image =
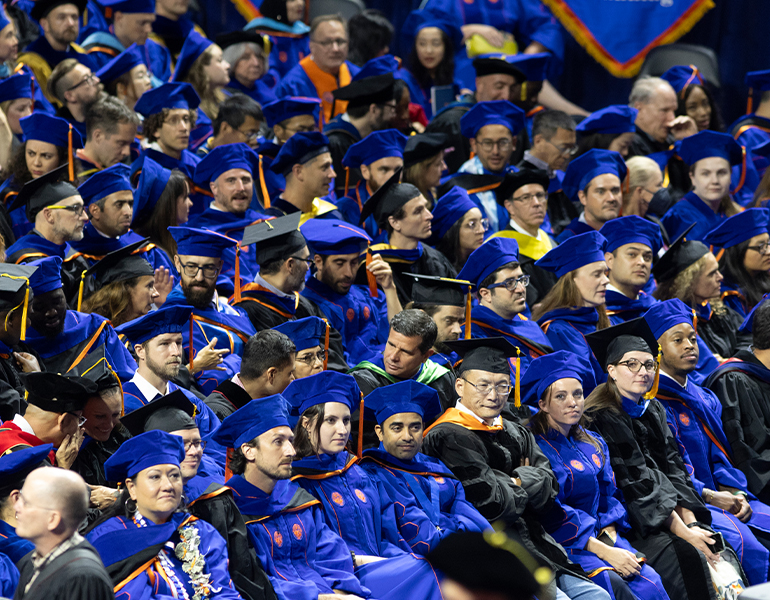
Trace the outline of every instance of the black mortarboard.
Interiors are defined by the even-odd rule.
[[[419,189],[414,185],[406,183],[400,183],[402,169],[397,169],[395,173],[366,201],[361,212],[360,223],[363,224],[369,216],[374,215],[376,222],[381,228],[385,227],[388,217],[394,214],[409,201],[421,195]]]
[[[424,133],[414,135],[409,137],[405,145],[403,152],[404,168],[407,168],[425,160],[433,157],[441,151],[449,147],[449,137],[443,133]]]
[[[0,311],[5,311],[19,306],[24,302],[27,291],[29,279],[33,273],[38,269],[35,266],[0,263]]]
[[[587,342],[599,364],[604,368],[620,359],[626,352],[637,351],[648,352],[657,357],[658,342],[653,332],[643,317],[638,317],[615,326],[603,329],[585,336]]]
[[[79,14],[82,16],[87,6],[87,0],[35,0],[30,10],[30,16],[36,21],[46,17],[53,9],[65,4],[74,4],[78,9]]]
[[[74,376],[66,376],[50,372],[33,372],[21,374],[27,394],[25,398],[28,403],[36,406],[45,411],[63,414],[69,412],[81,411],[90,397],[97,393],[97,384],[86,378]]]
[[[652,273],[655,279],[658,283],[671,280],[688,267],[693,264],[703,256],[709,252],[709,247],[699,240],[686,240],[687,235],[696,224],[693,223],[674,241],[668,249],[656,262],[652,268]]]
[[[510,172],[506,174],[501,184],[495,189],[496,199],[499,204],[503,205],[506,200],[510,200],[514,193],[519,189],[524,186],[532,184],[538,184],[542,186],[545,192],[549,190],[550,180],[545,170],[531,169],[522,169],[514,173]]]
[[[43,175],[24,184],[8,211],[12,211],[26,205],[26,214],[28,219],[34,223],[36,214],[46,207],[56,204],[61,201],[74,196],[81,196],[76,188],[68,181],[64,181],[68,176],[68,162]]]
[[[500,176],[488,174],[483,174],[463,173],[449,179],[437,187],[437,194],[440,197],[449,192],[451,188],[456,186],[466,190],[469,194],[476,193],[480,191],[489,191],[494,190],[500,185],[503,180]]]
[[[457,372],[461,374],[469,370],[480,370],[493,373],[504,374],[510,374],[511,366],[508,359],[520,355],[519,349],[507,339],[503,337],[492,337],[488,338],[477,338],[444,342],[446,346],[463,358]]]
[[[469,291],[469,287],[473,287],[472,283],[467,281],[420,274],[407,273],[405,274],[415,279],[412,289],[412,299],[415,303],[439,305],[465,306],[465,296]]]
[[[125,246],[106,255],[87,270],[86,275],[93,275],[99,287],[112,283],[131,279],[142,276],[154,275],[154,270],[143,254],[134,254],[149,243],[149,239],[143,239]]]
[[[512,76],[520,83],[524,82],[527,78],[524,72],[517,66],[508,60],[509,57],[503,54],[487,54],[475,58],[472,63],[475,70],[476,77],[479,77],[496,74],[507,74]]]
[[[253,43],[259,46],[269,54],[270,46],[269,38],[253,30],[243,31],[242,29],[218,35],[215,39],[215,43],[223,50],[232,45],[242,43]]]
[[[259,266],[272,261],[287,258],[307,245],[306,240],[299,231],[300,211],[292,214],[274,219],[270,219],[245,228],[241,246],[256,244],[255,251],[255,259]]]
[[[87,379],[95,383],[97,387],[97,392],[122,386],[114,369],[109,363],[106,353],[105,345],[103,344],[93,349],[78,363],[76,367],[67,372],[67,376],[79,376]]]
[[[395,79],[392,73],[385,73],[385,74],[369,77],[352,82],[346,86],[334,90],[332,94],[336,100],[348,101],[348,107],[355,106],[365,106],[371,104],[383,104],[392,100],[394,96],[394,87]]]
[[[133,437],[152,430],[159,430],[168,433],[181,430],[193,429],[198,427],[194,419],[195,407],[180,389],[161,397],[123,416],[120,421]]]

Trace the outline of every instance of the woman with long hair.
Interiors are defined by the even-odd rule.
[[[436,203],[433,209],[432,229],[433,233],[429,242],[439,251],[446,256],[458,272],[462,269],[471,253],[481,245],[489,228],[489,223],[480,210],[470,198],[466,190],[455,186],[440,198]]]
[[[720,113],[719,108],[715,102],[707,81],[702,76],[698,68],[693,65],[678,65],[672,67],[662,74],[661,78],[669,82],[677,95],[678,106],[675,112],[676,116],[690,116],[695,122],[699,131],[708,130],[722,132],[725,128]]]
[[[628,529],[627,514],[615,484],[606,444],[599,434],[587,431],[584,410],[583,384],[593,378],[590,367],[581,357],[567,351],[558,351],[533,360],[522,379],[522,401],[540,410],[531,418],[530,425],[540,448],[547,457],[560,485],[556,505],[543,520],[544,527],[566,550],[571,560],[578,563],[594,582],[613,594],[617,598],[637,598],[641,600],[669,599],[658,574],[640,558],[637,551],[621,534]]]
[[[723,276],[721,299],[744,318],[770,289],[770,252],[768,228],[770,224],[770,208],[750,208],[728,219],[708,233],[704,239],[705,243],[722,250],[719,260],[719,268]]]
[[[144,62],[144,58],[139,46],[133,44],[107,63],[95,73],[103,85],[107,93],[117,98],[132,110],[143,93],[152,88],[152,79],[151,74]]]
[[[540,325],[554,350],[565,350],[590,358],[591,354],[584,336],[610,326],[610,321],[605,308],[605,296],[608,279],[604,252],[607,240],[599,233],[595,231],[568,238],[534,264],[557,275],[557,283],[534,309],[532,317]],[[595,360],[591,358],[594,374],[594,381],[585,383],[589,390],[605,379],[604,371]]]
[[[577,125],[576,130],[578,137],[578,148],[576,156],[580,156],[589,150],[595,148],[620,152],[624,159],[628,156],[630,147],[636,131],[635,121],[638,111],[634,108],[624,105],[612,105],[595,112],[584,119]]]
[[[16,150],[22,143],[21,139],[23,134],[20,123],[21,119],[31,114],[33,105],[32,95],[32,77],[23,71],[0,81],[0,109],[4,113],[12,135],[12,150]]]
[[[328,326],[324,320],[318,317],[312,316],[288,321],[273,328],[287,336],[294,343],[296,350],[294,366],[294,379],[300,379],[323,372],[327,366],[328,344],[327,336]]]
[[[625,536],[629,543],[646,556],[649,564],[658,572],[669,596],[678,600],[691,600],[714,597],[708,563],[716,564],[720,556],[709,549],[713,541],[710,531],[701,526],[711,524],[711,514],[692,485],[666,420],[665,408],[654,398],[657,391],[657,367],[653,352],[657,345],[656,337],[641,317],[587,336],[587,341],[598,361],[607,372],[607,381],[597,386],[585,401],[585,412],[591,429],[601,435],[609,450],[609,459],[617,487],[622,496],[630,527]]]
[[[417,187],[423,195],[432,204],[436,196],[436,188],[440,182],[443,171],[447,168],[444,159],[445,151],[449,144],[447,136],[442,133],[423,133],[409,137],[404,148],[403,157],[404,161],[402,183],[410,183]]]

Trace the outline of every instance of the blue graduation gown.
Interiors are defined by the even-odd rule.
[[[751,114],[742,116],[728,128],[728,132],[732,132],[737,142],[748,149],[754,149],[770,140],[770,120],[752,113]],[[745,125],[740,124],[745,120]],[[739,132],[739,136],[734,134]],[[765,128],[764,130],[760,126]]]
[[[45,257],[54,256],[58,256],[63,260],[72,253],[72,249],[68,243],[62,244],[56,244],[31,231],[28,234],[20,238],[12,245],[6,249],[6,262],[18,264],[29,262]]]
[[[186,149],[182,151],[181,158],[178,160],[164,153],[152,148],[148,148],[141,152],[139,157],[131,166],[131,180],[134,181],[136,176],[136,172],[141,170],[144,156],[147,156],[155,161],[165,168],[171,170],[175,168],[181,170],[191,181],[196,167],[201,158],[193,152]],[[201,190],[196,187],[191,192],[189,196],[194,205],[190,209],[190,221],[196,215],[201,213],[208,207],[212,197],[208,190]],[[199,120],[204,117],[199,110]]]
[[[96,31],[88,35],[81,44],[88,52],[89,57],[97,64],[97,68],[101,68],[126,49],[113,34],[113,28],[111,24],[108,29],[101,31]],[[171,76],[171,57],[167,48],[148,38],[143,46],[139,46],[143,61],[149,72],[154,87],[158,87],[169,80]]]
[[[5,597],[11,598],[13,596],[19,581],[19,572],[12,560],[6,555],[0,552],[0,594]]]
[[[751,309],[748,304],[742,290],[734,283],[726,278],[721,282],[721,298],[725,304],[727,306],[739,313],[744,318],[747,316]]]
[[[79,241],[74,241],[69,244],[76,252],[81,254],[91,266],[100,260],[107,254],[133,243],[143,239],[140,235],[130,230],[125,234],[117,238],[108,238],[100,234],[90,221],[85,225],[83,239]],[[177,272],[165,251],[151,244],[139,253],[149,262],[154,269],[164,267],[168,269],[172,276]]]
[[[362,179],[353,188],[348,190],[348,195],[337,199],[336,204],[338,210],[342,213],[344,220],[359,227],[361,209],[370,196],[369,190],[366,181]],[[368,218],[363,228],[371,235]],[[380,234],[375,222],[374,229],[375,237]]]
[[[703,240],[707,233],[719,225],[728,218],[724,212],[720,211],[716,213],[691,190],[669,209],[661,219],[662,224],[668,233],[670,239],[674,240],[680,236],[691,224],[695,223],[695,227],[688,233],[688,240]]]
[[[279,83],[285,75],[306,56],[310,56],[309,43],[309,26],[300,20],[290,25],[264,17],[258,17],[247,23],[246,30],[254,30],[269,35],[272,46],[269,59],[269,77]]]
[[[237,79],[232,78],[227,88],[237,93],[241,93],[248,96],[263,106],[268,103],[275,101],[277,98],[274,92],[268,84],[262,78],[256,81],[253,88],[248,88],[242,84]]]
[[[30,222],[26,215],[26,210],[23,206],[8,212],[9,219],[13,234],[17,240],[30,233],[34,227],[34,224]],[[6,179],[0,187],[0,197],[2,197],[4,204],[8,210],[21,189],[16,184],[12,175]]]
[[[733,465],[730,457],[731,449],[723,430],[721,415],[723,407],[714,393],[688,381],[685,389],[669,377],[661,376],[657,398],[665,407],[668,424],[676,440],[693,484],[700,495],[704,488],[719,490],[720,485],[747,491],[747,482],[744,474]],[[712,515],[712,527],[721,532],[735,550],[752,585],[767,582],[770,551],[756,539],[750,529],[756,529],[767,535],[770,531],[770,507],[747,494],[753,513],[748,523],[743,523],[730,513],[707,503]]]
[[[206,346],[215,336],[217,340],[216,348],[229,350],[221,365],[222,371],[211,369],[199,372],[194,375],[196,381],[205,394],[209,394],[221,383],[231,378],[240,371],[242,353],[245,343],[256,331],[250,320],[242,310],[230,306],[225,299],[216,296],[210,307],[204,309],[194,308],[193,348],[196,353]],[[177,284],[169,294],[166,300],[165,306],[188,305],[180,284]],[[184,350],[189,355],[190,341],[189,327],[182,331]]]
[[[68,58],[73,58],[82,64],[88,67],[93,71],[97,70],[96,64],[87,53],[77,51],[71,44],[66,51],[55,50],[50,44],[43,34],[41,29],[41,36],[29,44],[23,52],[19,52],[23,60],[23,54],[32,53],[37,54],[45,60],[52,69],[62,61]]]
[[[17,535],[14,527],[0,519],[0,553],[7,555],[12,560],[14,564],[19,562],[23,556],[36,548],[33,543]]]
[[[166,542],[161,550],[171,562],[176,576],[183,584],[190,598],[196,593],[187,574],[183,570],[183,563],[177,558],[173,548],[180,542],[180,532],[189,527],[197,529],[200,540],[199,550],[205,562],[204,573],[210,574],[211,594],[206,596],[212,600],[237,600],[241,598],[233,586],[228,569],[227,543],[212,525],[185,513],[174,513],[169,523],[157,525],[146,519],[148,527],[140,527],[135,520],[124,517],[113,517],[95,528],[87,536],[88,541],[98,550],[106,569],[130,558],[133,554],[147,547]],[[169,584],[163,569],[154,561],[141,570],[137,569],[116,588],[117,600],[150,599],[164,600],[176,595]]]
[[[578,216],[572,220],[556,238],[556,242],[560,243],[571,237],[590,232],[595,230],[591,226],[580,220]]]
[[[614,525],[618,534],[615,546],[636,553],[636,551],[620,533],[630,528],[609,460],[609,452],[606,444],[599,434],[586,432],[599,443],[601,451],[588,442],[565,437],[553,428],[545,434],[537,434],[536,439],[539,447],[547,457],[559,483],[559,491],[556,503],[542,520],[544,527],[566,550],[570,559],[579,564],[594,582],[613,594],[608,572],[612,565],[585,549],[590,537],[598,538],[603,528]],[[658,575],[652,567],[644,565],[640,574],[626,581],[629,588],[639,600],[668,600],[668,596]]]
[[[285,176],[274,172],[270,168],[270,166],[280,150],[281,147],[272,141],[264,141],[256,150],[260,158],[259,167],[259,173],[255,175],[255,179],[260,182],[264,180],[268,195],[270,199],[278,197],[285,189]],[[255,206],[254,200],[251,207],[262,209],[262,206]],[[261,197],[263,193],[260,188],[259,193]]]
[[[409,462],[402,461],[389,454],[381,443],[379,448],[366,450],[360,465],[386,495],[383,504],[387,501],[395,503],[395,522],[388,520],[383,522],[384,534],[389,540],[404,539],[415,553],[425,555],[436,546],[441,539],[454,532],[461,531],[483,531],[490,528],[490,524],[466,499],[462,485],[440,460],[419,453]],[[397,530],[390,531],[395,524]]]
[[[331,594],[335,589],[367,598],[371,596],[354,575],[352,558],[346,545],[325,522],[319,502],[296,483],[286,480],[278,481],[271,494],[267,494],[238,474],[227,480],[227,486],[233,490],[233,497],[243,517],[258,558],[280,600],[317,600],[318,594]]]
[[[357,457],[344,451],[334,456],[324,454],[319,456],[313,455],[294,462],[293,467],[295,474],[292,480],[314,495],[321,503],[327,524],[338,532],[349,548],[356,554],[385,557],[386,560],[366,564],[356,568],[356,576],[378,599],[402,599],[408,590],[409,597],[440,600],[441,595],[436,574],[424,558],[409,553],[411,549],[405,540],[398,539],[397,544],[384,538],[385,522],[393,533],[399,531],[395,522],[395,505],[382,505],[381,499],[384,495],[361,467],[357,465]]]
[[[315,277],[309,277],[301,294],[312,301],[327,315],[330,325],[340,332],[345,350],[344,358],[348,364],[354,365],[364,360],[371,360],[383,352],[390,328],[387,316],[387,305],[384,293],[380,290],[376,299],[370,296],[368,288],[362,285],[352,285],[348,293],[344,295],[338,294]]]

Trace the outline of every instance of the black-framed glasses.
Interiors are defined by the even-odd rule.
[[[205,450],[207,442],[203,440],[192,440],[194,441],[185,442],[184,445],[185,452],[189,452],[191,448],[200,449]]]
[[[530,204],[535,200],[539,203],[543,203],[547,201],[548,197],[547,193],[543,192],[538,192],[531,194],[525,194],[518,197],[511,197],[511,201],[520,201],[523,203]]]
[[[753,250],[759,253],[760,254],[765,254],[768,252],[768,248],[770,244],[769,242],[764,242],[764,243],[756,245],[757,246],[748,246],[747,249]]]
[[[511,149],[513,145],[513,141],[510,139],[504,138],[497,140],[489,140],[487,139],[475,142],[485,151],[488,152],[492,151],[495,146],[497,146],[501,152],[505,152]]]
[[[648,373],[652,373],[655,369],[656,365],[655,361],[650,360],[643,362],[633,358],[618,363],[619,365],[623,365],[627,367],[632,373],[638,373],[643,366]]]
[[[560,146],[555,144],[549,140],[544,140],[549,144],[555,148],[563,156],[573,156],[577,153],[578,149],[578,145],[573,145],[565,147]]]
[[[76,217],[80,217],[83,213],[86,207],[82,204],[77,204],[69,206],[65,205],[51,205],[44,208],[53,209],[65,210],[73,213]]]
[[[304,356],[300,357],[296,357],[295,361],[296,360],[301,362],[309,366],[317,362],[323,363],[326,358],[326,350],[321,350],[313,354],[308,354]]]
[[[483,395],[488,395],[491,391],[495,391],[496,394],[500,396],[505,396],[509,395],[512,388],[510,384],[496,384],[486,383],[476,384],[464,378],[462,379]]]
[[[305,262],[309,269],[311,267],[314,262],[312,258],[306,258],[295,256],[288,257],[296,260]]]
[[[463,226],[472,231],[475,231],[480,226],[483,231],[485,232],[489,230],[489,218],[483,218],[479,219],[471,219]]]
[[[67,411],[66,414],[67,414],[77,419],[78,423],[78,427],[83,427],[83,425],[87,422],[87,418],[81,415],[80,416],[75,413]]]
[[[205,265],[201,266],[194,263],[181,263],[182,270],[185,275],[191,278],[197,277],[198,272],[202,271],[205,279],[214,279],[219,273],[221,267],[214,265]]]
[[[522,285],[525,289],[529,285],[530,279],[530,275],[523,275],[519,277],[512,277],[505,280],[504,281],[487,286],[487,289],[492,289],[500,287],[505,287],[506,290],[511,292],[515,290],[518,285]]]
[[[329,48],[335,44],[340,48],[345,47],[349,44],[349,40],[344,38],[337,38],[339,39],[325,40],[323,41],[309,40],[313,43],[317,44],[321,46],[325,49]]]
[[[72,91],[85,84],[92,85],[99,79],[93,73],[89,73],[85,78],[78,83],[71,87],[65,91]]]

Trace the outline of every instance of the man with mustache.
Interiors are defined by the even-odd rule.
[[[578,200],[584,208],[584,212],[570,223],[556,238],[559,243],[569,237],[594,230],[599,231],[605,223],[619,216],[622,205],[622,183],[626,177],[627,168],[621,155],[613,150],[592,149],[569,163],[563,182],[563,191],[571,201]]]
[[[67,58],[55,66],[47,82],[47,88],[43,88],[51,99],[59,100],[60,108],[56,111],[56,115],[64,119],[72,125],[85,141],[87,135],[86,112],[96,101],[105,96],[100,79],[93,73],[89,67],[74,58]]]

